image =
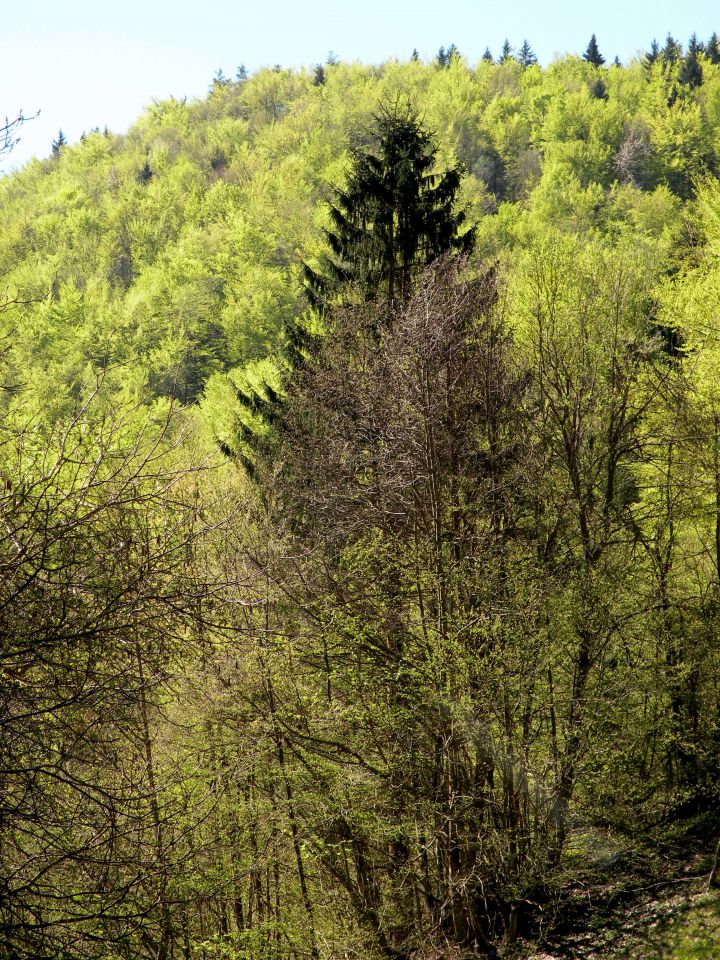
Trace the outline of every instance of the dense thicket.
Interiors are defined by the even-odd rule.
[[[155,103],[123,137],[95,132],[0,181],[0,344],[0,949],[7,957],[250,960],[347,957],[413,959],[505,954],[551,927],[562,888],[674,820],[717,807],[720,757],[720,666],[716,639],[720,582],[720,186],[720,55],[693,42],[683,56],[671,36],[639,63],[606,66],[597,44],[541,69],[530,49],[470,68],[453,46],[437,63],[329,64],[308,74],[277,69],[217,78],[205,101]],[[338,237],[338,198],[363,189],[361,158],[383,157],[382,110],[400,102],[420,141],[416,182],[447,185],[443,215],[452,241],[463,209],[476,246],[462,257],[420,236],[389,312],[347,245],[328,252],[327,235]],[[342,254],[343,283],[318,316],[303,293],[303,264],[320,274],[329,254]],[[361,226],[373,243],[377,197]],[[312,351],[297,341],[298,330],[312,333]],[[391,204],[393,229],[405,207]]]

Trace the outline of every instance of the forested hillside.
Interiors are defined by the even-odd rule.
[[[586,53],[539,67],[529,47],[470,66],[452,46],[433,62],[329,63],[310,72],[272,69],[215,80],[205,100],[155,102],[124,135],[93,131],[0,181],[0,954],[10,960],[275,960],[532,956],[567,924],[581,890],[603,882],[615,864],[642,884],[675,883],[674,858],[712,890],[718,880],[720,763],[720,54],[717,38],[682,49],[670,38],[633,63],[606,65],[593,39]]]

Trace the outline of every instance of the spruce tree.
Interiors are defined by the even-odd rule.
[[[694,32],[690,39],[687,50],[680,69],[679,79],[681,83],[688,85],[691,89],[699,86],[702,82],[702,72],[701,59],[703,52],[703,45],[698,42],[696,35]]]
[[[592,35],[587,48],[583,55],[583,59],[596,67],[600,67],[605,63],[605,59],[600,52],[597,42],[595,34]]]
[[[706,46],[705,51],[706,56],[712,64],[720,63],[720,40],[714,31]]]
[[[529,44],[526,38],[516,56],[518,61],[523,68],[526,68],[537,63],[537,58]]]
[[[313,80],[313,86],[321,86],[325,84],[326,80],[326,76],[325,69],[322,64],[317,64],[314,69]]]
[[[679,61],[682,55],[681,46],[674,39],[670,33],[668,33],[666,39],[661,55],[663,63],[667,65]]]
[[[503,63],[512,59],[512,48],[510,44],[508,39],[506,37],[501,51],[501,55],[499,59],[499,63]]]
[[[63,129],[59,129],[57,140],[52,141],[51,148],[52,146],[52,157],[58,157],[63,147],[66,145],[67,141],[62,130]]]
[[[458,47],[453,43],[447,48],[446,56],[447,66],[449,66],[454,60],[458,60],[460,57],[460,53]]]
[[[241,63],[236,72],[236,82],[241,84],[246,82],[248,78],[248,72],[246,67],[244,63]]]
[[[312,305],[322,310],[346,287],[355,286],[366,299],[384,301],[390,313],[403,304],[411,293],[414,277],[422,267],[448,251],[470,251],[474,243],[474,230],[461,231],[465,218],[463,212],[455,212],[454,206],[463,171],[459,166],[442,173],[435,172],[437,149],[414,112],[396,105],[383,110],[376,116],[377,144],[374,150],[356,150],[346,188],[338,191],[329,211],[332,227],[325,232],[331,253],[326,256],[319,271],[304,265],[307,295]]]
[[[411,61],[414,62],[418,62],[420,58],[419,59],[419,54],[416,48],[414,48],[411,57]]]
[[[436,57],[436,62],[439,67],[443,68],[447,67],[449,62],[447,53],[443,45],[438,50]]]
[[[482,57],[482,60],[487,62],[494,63],[494,59],[491,51],[489,47],[486,47],[485,51]]]
[[[659,58],[661,53],[659,44],[656,39],[653,39],[649,51],[644,55],[643,64],[645,67],[650,68]]]

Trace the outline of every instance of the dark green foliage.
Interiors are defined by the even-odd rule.
[[[482,60],[487,62],[494,63],[494,59],[491,51],[489,47],[486,47],[482,57]]]
[[[716,64],[720,63],[720,41],[717,35],[714,31],[705,48],[705,54],[712,64]]]
[[[414,112],[398,105],[382,110],[375,118],[377,142],[375,150],[356,150],[347,186],[339,191],[330,209],[331,229],[325,231],[330,252],[319,273],[305,264],[306,289],[311,303],[319,308],[327,305],[342,288],[357,286],[367,299],[383,299],[391,311],[404,302],[411,292],[413,278],[419,268],[447,251],[470,251],[474,241],[473,230],[460,231],[465,219],[464,213],[453,210],[463,171],[460,165],[443,173],[435,173],[436,148]]]
[[[440,47],[436,56],[436,65],[444,69],[448,68],[454,60],[459,59],[460,55],[458,47],[453,42],[447,49],[443,46]]]
[[[525,39],[520,49],[517,53],[516,58],[523,68],[526,68],[537,63],[537,58],[532,49],[527,39]]]
[[[52,155],[55,157],[59,156],[61,149],[68,143],[61,128],[58,133],[57,139],[52,142]]]
[[[608,96],[606,83],[601,75],[597,75],[590,85],[590,91],[591,95],[594,99],[603,100],[607,99]]]
[[[661,52],[660,47],[656,39],[653,39],[649,50],[645,55],[643,62],[646,67],[650,67],[660,58]]]
[[[143,184],[147,184],[151,179],[153,175],[153,172],[148,161],[146,161],[141,169],[138,173],[137,178],[139,183]]]
[[[313,86],[321,86],[325,84],[326,80],[325,67],[321,64],[317,64],[314,69],[313,78]]]
[[[240,64],[236,72],[236,82],[241,83],[245,83],[248,79],[249,74],[244,64]]]
[[[605,63],[605,59],[600,52],[597,42],[595,34],[592,34],[586,50],[582,58],[596,67],[600,67]]]
[[[681,83],[687,85],[692,88],[699,86],[702,82],[703,77],[702,72],[701,60],[703,52],[703,45],[699,43],[695,34],[693,34],[690,39],[686,53],[681,65],[679,77]]]
[[[504,42],[501,50],[501,54],[499,59],[499,63],[503,63],[512,59],[512,48],[510,44],[508,39],[506,38]]]
[[[682,55],[682,49],[680,44],[676,42],[671,33],[668,32],[664,46],[661,53],[661,57],[664,64],[668,65],[679,61]]]
[[[411,59],[412,62],[418,62],[420,58],[419,59],[419,54],[416,48],[414,48],[412,52]]]
[[[212,89],[227,87],[230,82],[230,78],[226,77],[222,69],[223,68],[219,68],[216,73],[213,79]]]

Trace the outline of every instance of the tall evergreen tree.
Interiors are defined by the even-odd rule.
[[[59,156],[61,149],[66,145],[67,141],[63,132],[62,129],[60,129],[56,140],[52,141],[52,155],[55,157]]]
[[[419,59],[419,54],[416,48],[414,48],[412,52],[411,59],[412,62],[418,62],[420,58]]]
[[[701,84],[703,79],[702,74],[701,58],[704,51],[702,44],[698,42],[695,32],[690,39],[686,53],[682,63],[679,76],[680,82],[687,85],[691,88],[695,88]]]
[[[499,63],[503,63],[512,59],[512,48],[510,44],[508,39],[506,38],[503,44],[500,57],[499,59]]]
[[[321,86],[325,84],[326,80],[325,67],[321,64],[317,64],[314,69],[313,80],[313,86]]]
[[[494,59],[491,51],[489,47],[486,47],[482,57],[482,60],[487,62],[494,63]]]
[[[460,52],[457,46],[453,42],[448,48],[446,54],[446,59],[448,67],[454,60],[460,59]]]
[[[706,56],[712,64],[720,63],[720,40],[714,31],[705,48],[705,54]]]
[[[532,49],[527,39],[526,38],[516,56],[516,58],[523,68],[526,68],[537,63],[537,58]]]
[[[438,50],[436,57],[436,62],[439,67],[443,68],[447,67],[449,62],[448,55],[443,45]]]
[[[667,33],[666,41],[661,54],[663,62],[665,65],[679,61],[682,55],[682,50],[680,44],[676,42],[670,33]]]
[[[463,212],[455,212],[454,206],[462,175],[461,166],[439,173],[434,172],[437,149],[411,109],[395,107],[382,109],[376,118],[378,140],[375,150],[356,150],[346,189],[338,191],[330,210],[332,227],[326,234],[331,253],[325,259],[319,272],[305,264],[306,289],[311,303],[321,308],[346,284],[358,284],[366,298],[384,300],[390,311],[403,304],[411,293],[414,276],[420,268],[448,250],[470,251],[474,242],[473,229],[461,231],[465,218]]]
[[[661,54],[660,47],[656,39],[653,39],[649,50],[643,59],[643,65],[649,68],[658,60]]]
[[[605,59],[600,52],[595,35],[593,32],[587,48],[582,58],[596,67],[600,67],[605,63]]]

